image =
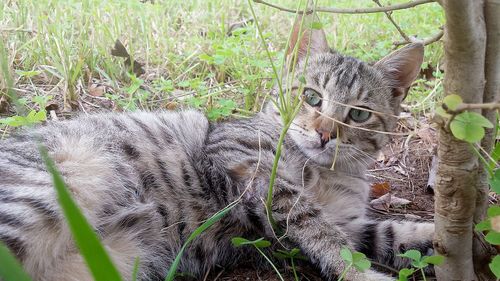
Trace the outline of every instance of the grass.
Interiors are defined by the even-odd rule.
[[[253,18],[246,1],[178,1],[168,0],[149,2],[112,0],[102,1],[9,0],[0,2],[0,37],[5,43],[8,55],[7,66],[13,77],[16,93],[26,99],[26,106],[36,107],[31,96],[52,96],[60,111],[80,110],[91,111],[107,109],[124,110],[174,108],[182,104],[205,110],[212,120],[231,116],[246,116],[260,110],[268,90],[273,84],[273,71],[254,24],[232,31],[232,36],[227,35],[232,24]],[[399,34],[383,14],[355,15],[320,14],[330,45],[340,52],[373,62],[389,52],[394,41],[400,40]],[[254,8],[271,56],[276,62],[280,61],[294,15],[257,4]],[[438,4],[429,4],[405,11],[394,12],[393,17],[408,34],[426,38],[436,32],[443,22],[443,16]],[[110,51],[116,39],[122,41],[133,58],[144,64],[145,74],[140,77],[130,76],[122,58],[110,56]],[[416,105],[436,86],[436,82],[421,80],[408,100]],[[319,1],[319,6],[354,7],[374,6],[373,1],[342,0],[338,1]],[[439,43],[426,48],[425,64],[437,68],[443,52]],[[295,0],[273,1],[287,7],[295,7]],[[0,91],[6,93],[7,85],[6,76],[0,79]],[[435,99],[431,99],[415,110],[426,110]],[[14,111],[3,111],[3,116],[14,115]],[[437,98],[442,90],[438,89]]]

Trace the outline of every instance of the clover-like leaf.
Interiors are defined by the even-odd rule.
[[[491,244],[494,245],[500,245],[500,233],[492,230],[490,231],[489,231],[485,237],[485,240]]]
[[[421,253],[417,250],[412,250],[414,249],[406,251],[404,254],[398,254],[398,256],[408,258],[414,261],[420,261],[421,259]]]
[[[351,251],[347,247],[343,247],[340,252],[340,254],[343,260],[347,262],[352,263],[353,261],[353,256]]]
[[[466,141],[470,143],[474,143],[479,141],[485,136],[484,127],[488,128],[492,128],[493,126],[490,121],[483,116],[477,113],[473,112],[462,112],[454,118],[450,125],[450,128],[454,136],[459,139]]]
[[[492,177],[490,178],[489,183],[492,190],[497,193],[500,194],[500,169],[497,169],[494,173]]]
[[[430,264],[437,265],[441,265],[444,261],[444,256],[438,255],[435,255],[431,256],[426,256],[421,260],[424,262]]]
[[[500,206],[493,205],[488,208],[487,213],[488,218],[497,217],[495,216],[500,216]]]
[[[453,94],[447,96],[443,99],[443,103],[447,106],[448,109],[453,110],[457,109],[458,105],[459,105],[464,102],[463,101],[462,99],[459,95]]]
[[[483,231],[490,230],[492,226],[490,220],[486,220],[482,221],[475,226],[475,230],[478,231],[482,232]]]
[[[496,255],[493,259],[491,263],[489,265],[490,270],[493,272],[496,277],[496,278],[500,278],[500,255]]]
[[[408,281],[408,277],[412,275],[415,271],[414,269],[413,269],[404,268],[399,271],[399,276],[398,281]]]

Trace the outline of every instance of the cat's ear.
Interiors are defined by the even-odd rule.
[[[423,61],[424,53],[424,46],[420,43],[413,43],[393,52],[376,63],[375,66],[383,71],[383,72],[390,81],[394,89],[393,93],[401,100],[405,98],[411,85],[416,78],[420,71],[421,65]]]
[[[297,62],[306,57],[308,50],[310,55],[311,54],[329,52],[330,49],[324,32],[320,27],[318,15],[305,15],[307,16],[298,15],[293,27],[290,43],[286,51],[287,58],[291,60],[297,47]]]

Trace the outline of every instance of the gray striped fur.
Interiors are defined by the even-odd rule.
[[[42,127],[18,134],[0,143],[0,240],[7,244],[35,280],[92,280],[73,242],[57,202],[51,180],[37,151],[37,142],[45,145],[68,185],[73,196],[102,240],[124,277],[130,279],[135,257],[141,261],[139,280],[162,280],[179,249],[192,231],[211,215],[241,197],[241,202],[225,217],[189,245],[178,270],[199,277],[215,266],[232,267],[242,260],[261,263],[260,255],[248,247],[234,248],[229,240],[236,235],[251,239],[264,237],[277,243],[268,222],[262,201],[266,196],[270,174],[281,126],[279,115],[271,103],[265,111],[249,119],[210,124],[202,114],[194,111],[116,114],[100,114],[62,122],[52,122]],[[373,66],[321,48],[326,42],[312,40],[321,44],[315,47],[306,67],[306,86],[323,94],[322,106],[316,108],[304,104],[286,137],[275,184],[273,213],[278,225],[286,234],[285,245],[298,247],[321,272],[325,280],[335,280],[345,267],[338,253],[344,245],[365,252],[370,258],[397,268],[408,266],[407,262],[395,256],[399,251],[415,248],[428,252],[434,225],[411,222],[373,221],[367,218],[366,211],[369,190],[365,174],[368,165],[376,153],[388,140],[388,135],[348,127],[323,117],[328,116],[354,126],[381,131],[391,131],[395,126],[400,102],[409,85],[404,78],[411,82],[415,77],[402,77],[405,68],[416,67],[410,58],[423,49],[421,45],[412,45]],[[349,108],[340,104],[368,107],[384,114],[374,115],[364,123],[354,124],[348,117]],[[387,275],[371,269],[363,273],[349,270],[346,280],[393,280]],[[333,137],[322,147],[316,129],[330,130]],[[334,170],[329,170],[337,148],[339,148]],[[303,60],[299,57],[299,66],[303,66]]]

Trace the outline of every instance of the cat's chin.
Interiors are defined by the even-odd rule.
[[[307,158],[316,163],[322,166],[329,167],[332,165],[335,156],[334,154],[335,150],[329,147],[323,148],[320,147],[316,148],[312,148],[300,147],[301,151],[307,156]]]

